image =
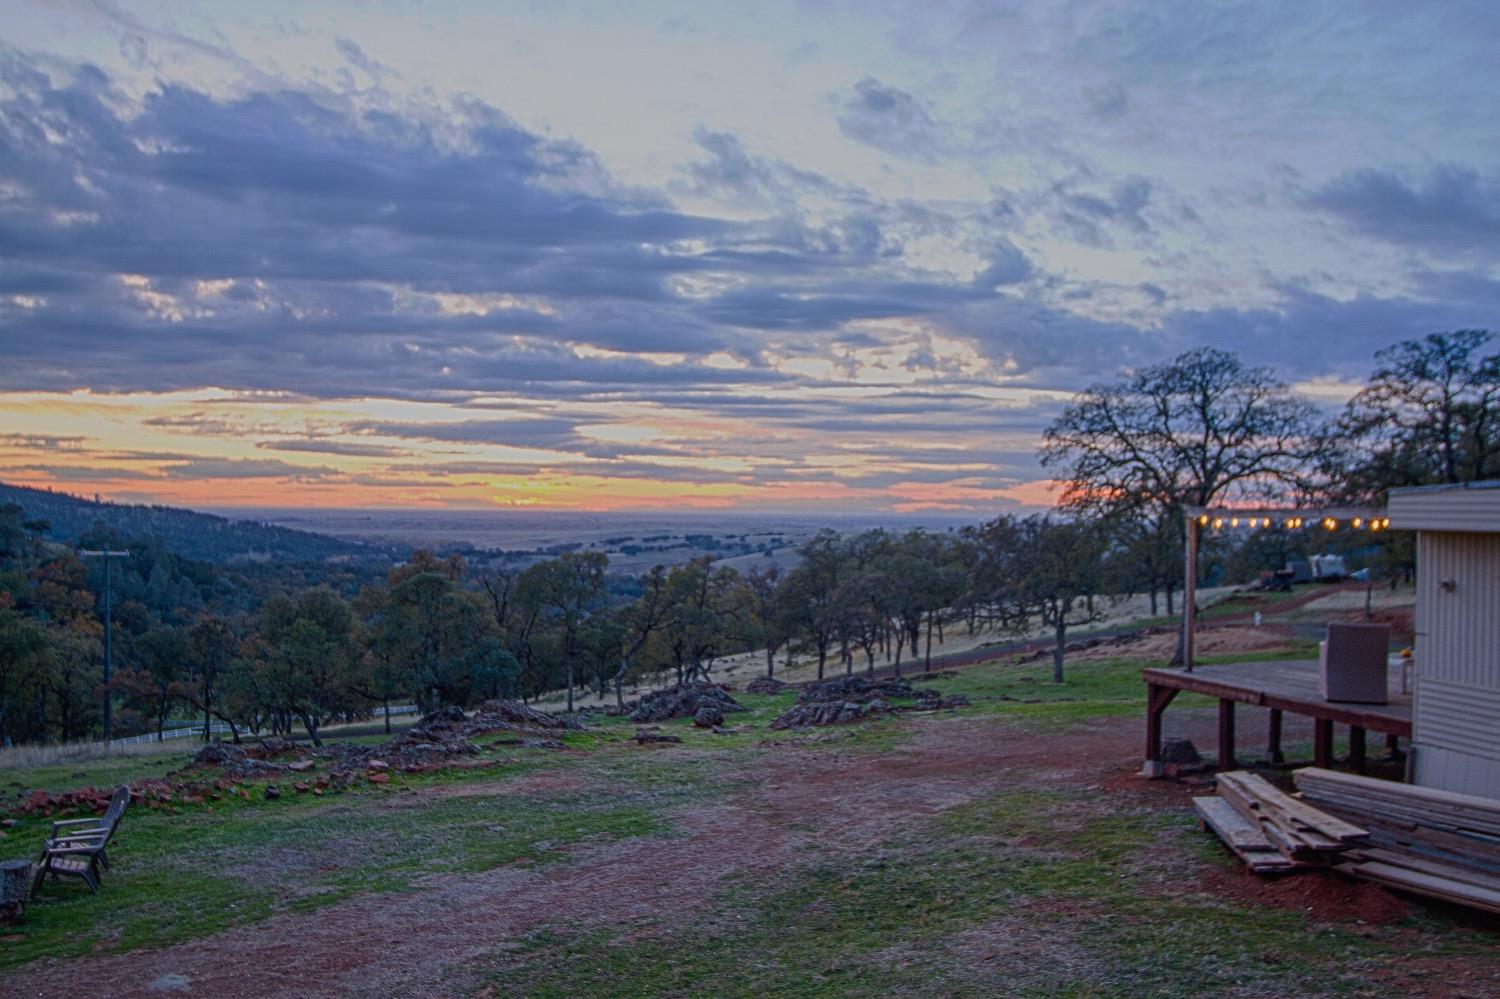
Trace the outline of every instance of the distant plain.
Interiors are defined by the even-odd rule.
[[[979,522],[982,516],[889,514],[848,516],[724,513],[593,513],[499,510],[398,510],[287,508],[221,508],[208,511],[237,519],[248,519],[340,538],[407,545],[442,552],[509,552],[525,558],[559,553],[566,546],[606,552],[615,572],[639,573],[657,564],[677,564],[701,554],[711,554],[742,572],[760,565],[778,564],[784,569],[795,563],[795,548],[825,527],[845,533],[881,528],[897,533],[919,528],[940,532]]]

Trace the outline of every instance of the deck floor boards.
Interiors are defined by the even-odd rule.
[[[1390,672],[1389,703],[1383,705],[1328,701],[1320,693],[1319,666],[1317,660],[1284,660],[1196,666],[1192,672],[1168,668],[1152,668],[1142,671],[1147,684],[1204,694],[1226,700],[1278,709],[1296,714],[1399,736],[1411,736],[1412,696],[1400,692],[1400,677],[1395,669]]]

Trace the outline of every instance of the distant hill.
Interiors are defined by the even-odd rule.
[[[369,544],[247,520],[237,520],[168,506],[123,504],[90,500],[58,492],[0,483],[0,506],[12,502],[23,508],[26,518],[50,521],[49,539],[72,542],[99,523],[127,539],[157,537],[170,550],[186,558],[215,563],[274,560],[308,562],[343,560],[387,559],[400,556],[402,551],[390,546]]]

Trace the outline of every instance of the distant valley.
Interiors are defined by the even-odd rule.
[[[659,564],[679,564],[699,555],[710,555],[742,571],[774,562],[785,568],[794,563],[796,548],[824,527],[846,533],[879,527],[898,532],[919,528],[943,531],[973,522],[978,518],[903,515],[842,517],[727,513],[574,513],[527,511],[444,511],[233,508],[215,511],[222,515],[367,544],[463,553],[482,559],[501,554],[507,561],[523,563],[573,550],[597,550],[608,554],[612,571],[635,574]]]

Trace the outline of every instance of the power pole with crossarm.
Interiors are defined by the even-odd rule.
[[[104,558],[104,584],[103,588],[104,616],[103,654],[104,658],[104,690],[102,719],[103,723],[103,739],[107,751],[111,740],[111,693],[110,688],[112,672],[111,649],[111,575],[112,559],[130,556],[129,551],[104,550],[79,550],[78,554],[85,558]]]

